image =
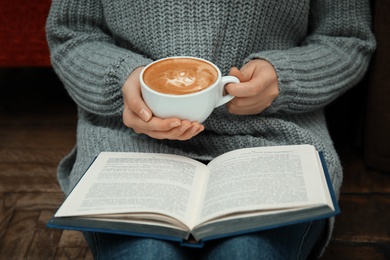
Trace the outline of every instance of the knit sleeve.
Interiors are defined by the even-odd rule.
[[[129,50],[132,46],[126,46],[126,49],[115,45],[113,38],[104,18],[101,1],[89,0],[53,0],[46,24],[46,33],[51,55],[51,64],[70,95],[78,106],[91,113],[103,116],[118,116],[122,113],[123,103],[121,92],[121,87],[129,75],[135,68],[147,64],[150,60]]]
[[[299,113],[317,110],[325,106],[359,82],[366,72],[370,58],[375,48],[375,40],[371,30],[370,4],[368,0],[347,0],[343,1],[325,0],[310,1],[309,34],[300,46],[290,49],[265,51],[252,54],[247,60],[258,58],[267,60],[272,63],[277,73],[279,86],[279,95],[273,103],[264,113]]]

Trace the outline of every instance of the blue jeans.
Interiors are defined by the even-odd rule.
[[[307,259],[312,249],[323,231],[326,220],[317,220],[263,231],[206,242],[203,248],[192,248],[180,246],[179,242],[174,242],[154,239],[150,238],[143,238],[112,234],[84,232],[84,235],[94,256],[94,259],[140,259],[144,260],[153,259],[211,259],[215,260],[222,259],[226,260],[233,259],[265,259],[269,260],[274,259]]]

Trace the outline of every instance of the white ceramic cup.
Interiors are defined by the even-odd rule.
[[[200,58],[184,56],[178,56],[176,57],[170,57],[154,61],[142,70],[140,76],[140,82],[143,99],[154,115],[160,118],[169,118],[173,117],[185,120],[203,122],[207,119],[215,108],[228,102],[235,97],[229,94],[224,95],[224,88],[227,83],[239,83],[240,81],[235,76],[222,76],[219,68],[211,62]],[[182,59],[180,58],[191,59],[195,59],[203,61],[214,67],[217,72],[217,79],[212,85],[198,92],[187,94],[165,94],[152,89],[145,84],[143,77],[145,71],[151,66],[165,59]]]

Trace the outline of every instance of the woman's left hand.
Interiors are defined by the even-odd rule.
[[[279,94],[278,80],[276,72],[272,64],[265,60],[259,59],[254,59],[246,64],[239,70],[234,66],[230,71],[230,75],[235,76],[239,79],[241,83],[235,84],[228,84],[226,87],[226,91],[236,97],[227,104],[228,111],[233,114],[240,115],[252,115],[260,113],[272,104],[272,103]]]

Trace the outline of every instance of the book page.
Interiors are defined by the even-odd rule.
[[[109,214],[135,212],[156,212],[173,216],[184,222],[184,215],[193,215],[191,210],[197,202],[197,192],[192,192],[202,181],[202,170],[207,170],[206,166],[199,162],[187,158],[174,155],[134,153],[110,153],[106,152],[100,154],[74,189],[58,211],[55,216],[74,216],[100,214]]]
[[[234,210],[241,211],[260,209],[268,210],[274,208],[290,207],[300,205],[317,204],[325,201],[323,177],[321,177],[322,169],[318,164],[318,154],[314,147],[303,145],[301,146],[265,147],[242,149],[230,152],[219,157],[209,163],[210,171],[209,181],[207,187],[207,191],[204,200],[203,210],[200,216],[203,222],[206,218],[213,217],[220,214],[226,214]]]

